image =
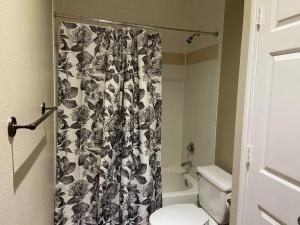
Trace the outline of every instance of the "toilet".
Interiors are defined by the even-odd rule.
[[[150,217],[150,225],[224,225],[229,223],[229,205],[227,200],[231,198],[232,180],[232,176],[228,173],[215,165],[211,165],[207,166],[197,167],[197,172],[199,176],[198,188],[199,192],[198,197],[201,208],[200,208],[193,204],[177,204],[164,207],[154,212]]]

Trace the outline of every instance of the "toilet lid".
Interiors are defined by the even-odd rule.
[[[209,218],[207,214],[203,209],[199,208],[192,204],[176,204],[174,205],[170,205],[162,208],[154,212],[150,217],[150,224],[153,225],[204,225],[208,224],[209,220]]]

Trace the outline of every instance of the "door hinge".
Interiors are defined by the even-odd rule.
[[[261,27],[262,23],[262,15],[263,17],[262,12],[262,6],[261,4],[258,6],[256,18],[256,23],[257,31],[259,31]]]
[[[252,154],[253,146],[250,144],[249,143],[246,147],[246,165],[249,169],[249,167],[252,162]]]

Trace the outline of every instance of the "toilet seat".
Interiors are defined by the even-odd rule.
[[[150,224],[153,225],[202,225],[215,224],[215,222],[211,223],[211,221],[213,221],[209,215],[201,208],[199,208],[192,204],[174,204],[176,205],[172,205],[166,206],[154,212],[150,217]]]

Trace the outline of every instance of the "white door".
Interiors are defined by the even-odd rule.
[[[250,144],[253,146],[252,150],[252,158],[249,169],[248,178],[248,184],[245,215],[245,225],[263,225],[276,224],[296,225],[300,224],[300,0],[261,0],[262,10],[262,20],[259,33],[257,65],[255,76],[252,123]]]

